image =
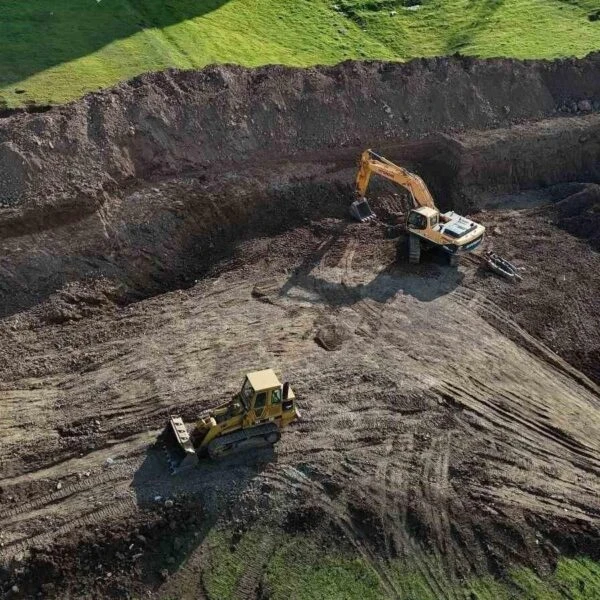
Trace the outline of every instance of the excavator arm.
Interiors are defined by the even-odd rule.
[[[450,255],[452,264],[459,252],[472,252],[482,241],[485,230],[483,226],[474,222],[451,211],[441,214],[437,208],[430,192],[423,180],[417,175],[395,164],[369,149],[362,153],[356,181],[356,190],[358,198],[351,204],[350,213],[358,220],[363,222],[375,219],[375,215],[372,211],[365,196],[371,175],[375,173],[402,186],[410,192],[414,206],[407,215],[406,227],[409,234],[409,262],[419,263],[421,243],[442,249]]]
[[[416,207],[428,207],[436,210],[435,202],[429,190],[423,180],[417,175],[405,169],[378,155],[371,150],[367,150],[361,155],[360,166],[356,181],[356,189],[359,197],[359,201],[364,200],[372,172],[375,173],[400,185],[405,188],[410,192]]]

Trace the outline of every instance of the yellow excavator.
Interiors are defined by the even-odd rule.
[[[241,390],[229,401],[200,416],[193,429],[189,432],[181,416],[171,416],[166,428],[160,436],[158,442],[166,452],[171,471],[176,473],[197,465],[200,457],[219,458],[238,451],[275,445],[281,436],[281,429],[300,417],[300,412],[296,406],[295,395],[291,387],[287,382],[282,385],[272,369],[248,373],[245,378]]]
[[[452,211],[440,213],[427,186],[419,176],[393,163],[369,149],[362,153],[356,181],[357,200],[352,203],[350,210],[353,217],[362,222],[373,220],[376,216],[371,209],[365,195],[369,184],[371,174],[375,173],[400,185],[410,192],[414,207],[409,211],[406,222],[409,238],[409,263],[419,263],[422,245],[441,249],[448,254],[451,265],[457,265],[459,254],[471,252],[477,248],[483,240],[485,228],[481,225]]]

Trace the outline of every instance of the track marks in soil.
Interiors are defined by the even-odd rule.
[[[434,265],[405,269],[385,262],[366,269],[362,242],[356,242],[351,229],[333,243],[327,235],[295,273],[283,271],[290,257],[275,258],[266,271],[240,268],[203,282],[186,293],[171,293],[135,306],[130,318],[147,320],[148,325],[127,340],[118,360],[99,360],[94,371],[60,377],[59,389],[68,393],[68,423],[99,417],[106,434],[103,443],[116,438],[120,443],[50,467],[41,463],[33,478],[70,477],[116,453],[125,457],[120,465],[57,491],[29,499],[18,511],[9,506],[0,513],[0,527],[9,527],[11,537],[2,557],[20,554],[32,543],[47,543],[82,526],[109,526],[140,505],[151,505],[154,496],[188,492],[216,515],[228,501],[243,506],[247,497],[270,498],[276,527],[281,527],[287,513],[305,505],[316,508],[377,571],[383,588],[393,597],[406,592],[392,570],[397,558],[407,561],[439,598],[455,599],[446,584],[448,563],[456,573],[482,572],[504,552],[525,562],[541,561],[531,528],[511,547],[500,526],[535,510],[550,522],[568,509],[574,523],[598,523],[597,433],[597,396],[565,367],[557,370],[548,349],[524,348],[488,323],[484,311],[499,313],[481,297],[460,287],[457,277]],[[294,384],[304,418],[285,433],[274,456],[265,458],[263,467],[240,464],[205,465],[186,480],[168,479],[156,455],[144,449],[153,432],[121,438],[112,433],[161,426],[165,413],[176,405],[189,420],[236,388],[245,370],[270,365]],[[327,352],[313,342],[315,322],[324,317],[349,332],[339,351]],[[202,548],[197,549],[167,587],[196,576],[202,562]],[[264,565],[259,559],[239,581],[241,595],[257,589]],[[39,521],[50,513],[54,519],[44,531]],[[273,548],[266,537],[265,556]],[[102,348],[113,357],[110,342]]]
[[[59,527],[34,535],[28,535],[11,542],[2,548],[2,560],[7,561],[31,547],[47,545],[54,541],[71,532],[100,526],[104,523],[123,519],[125,515],[136,509],[136,503],[132,498],[111,502],[108,506],[98,509],[87,510],[77,514],[77,516]]]

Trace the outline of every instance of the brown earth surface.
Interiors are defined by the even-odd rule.
[[[445,598],[442,570],[457,578],[490,572],[499,576],[516,564],[549,573],[562,551],[600,558],[600,371],[600,259],[597,233],[600,126],[599,114],[560,115],[569,100],[600,99],[597,55],[580,61],[534,62],[439,59],[396,65],[346,63],[336,68],[306,70],[213,68],[201,72],[151,75],[43,114],[13,116],[0,123],[5,178],[0,189],[7,206],[1,210],[0,307],[0,592],[10,597],[137,597],[150,591],[158,598],[203,598],[203,572],[207,567],[206,535],[220,522],[243,527],[259,514],[269,513],[265,552],[276,546],[277,531],[313,530],[357,551],[374,566],[388,595],[401,595],[385,563],[402,556],[440,598]],[[293,383],[304,418],[285,433],[275,451],[205,463],[189,477],[169,477],[160,453],[150,446],[172,410],[189,420],[236,389],[245,371],[269,366]],[[401,225],[407,198],[398,190],[374,180],[370,195],[380,220],[368,226],[347,218],[357,157],[366,143],[424,175],[442,206],[468,212],[487,227],[487,245],[522,268],[523,283],[511,285],[467,259],[455,270],[433,253],[417,266],[407,265]],[[237,597],[258,597],[260,566],[249,565]]]

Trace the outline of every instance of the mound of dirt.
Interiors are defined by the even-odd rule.
[[[405,63],[347,62],[337,66],[300,69],[273,66],[251,69],[233,66],[216,66],[197,71],[173,71],[144,75],[103,92],[91,94],[80,101],[35,114],[17,114],[0,122],[0,200],[4,205],[45,204],[77,197],[98,199],[132,179],[179,173],[229,161],[285,156],[327,148],[371,145],[375,140],[415,138],[434,131],[485,129],[553,115],[568,102],[591,109],[600,107],[599,53],[586,58],[551,61],[485,60],[463,57],[418,59]]]
[[[342,326],[323,319],[317,323],[318,328],[315,334],[315,342],[328,351],[332,351],[339,350],[342,346],[344,342],[348,337],[348,331]]]
[[[143,594],[145,589],[168,579],[171,573],[177,569],[188,548],[200,530],[203,517],[201,509],[197,503],[183,497],[171,502],[168,509],[163,506],[166,501],[162,499],[159,507],[151,510],[145,510],[121,522],[113,523],[110,528],[82,531],[76,545],[65,541],[45,547],[34,548],[28,561],[11,571],[0,568],[0,593],[7,598],[52,598],[58,595],[82,598],[130,598],[134,595]]]
[[[509,313],[524,329],[594,381],[600,384],[600,322],[597,317],[600,312],[600,258],[598,242],[598,211],[599,186],[595,184],[569,183],[518,195],[516,202],[504,197],[495,210],[483,210],[476,217],[487,226],[487,246],[506,257],[521,269],[523,281],[517,285],[509,285],[493,276],[469,282]],[[502,328],[502,324],[496,319],[496,325]]]
[[[596,249],[600,251],[600,186],[596,184],[573,184],[569,186],[557,186],[551,190],[553,196],[560,198],[553,208],[556,224],[573,235],[586,240]]]

